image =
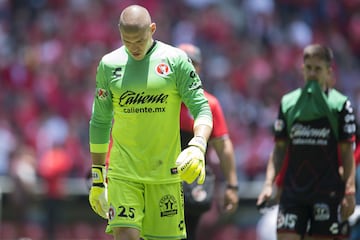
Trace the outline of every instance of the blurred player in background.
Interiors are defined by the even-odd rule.
[[[307,234],[313,239],[331,239],[348,237],[348,224],[343,224],[354,211],[355,203],[355,168],[353,150],[353,145],[355,138],[355,116],[348,98],[329,86],[329,81],[332,77],[332,67],[333,55],[330,49],[322,45],[315,44],[307,46],[304,50],[303,61],[303,73],[306,87],[294,91],[284,96],[282,100],[278,118],[274,125],[275,135],[276,140],[274,149],[269,161],[264,187],[258,198],[258,205],[267,200],[272,194],[273,181],[283,167],[284,177],[280,199],[279,211],[277,221],[277,239],[301,239]]]
[[[356,148],[354,152],[354,156],[356,165],[356,205],[354,213],[349,217],[349,222],[351,229],[350,238],[348,239],[352,240],[356,240],[360,239],[360,195],[359,193],[360,181],[360,133],[359,124],[357,124],[356,139]]]
[[[257,234],[258,240],[276,240],[276,227],[278,208],[278,203],[280,198],[284,176],[285,170],[288,163],[285,163],[279,174],[276,177],[273,186],[266,184],[259,195],[257,201],[257,205],[262,215],[258,222],[257,227]],[[356,139],[356,144],[354,154],[355,163],[357,171],[356,174],[356,203],[356,207],[354,213],[349,217],[350,235],[350,240],[356,240],[360,239],[360,198],[358,194],[358,190],[360,185],[360,169],[359,165],[360,161],[360,130],[357,124]],[[268,179],[272,174],[272,170],[268,167],[265,178]],[[273,160],[270,155],[268,166],[272,164]],[[304,239],[310,239],[306,235]]]
[[[99,63],[96,76],[96,92],[90,124],[90,148],[92,160],[92,185],[89,196],[90,205],[97,214],[109,221],[106,232],[113,235],[115,239],[179,239],[186,238],[183,203],[182,180],[191,183],[197,179],[200,185],[205,181],[205,165],[204,156],[212,127],[212,116],[208,102],[203,93],[201,80],[184,52],[167,44],[153,39],[157,24],[152,22],[149,12],[143,6],[131,5],[122,11],[119,21],[119,29],[123,46],[104,56]],[[193,127],[194,133],[186,149],[181,152],[179,119],[181,101],[187,105],[195,119]],[[112,143],[108,171],[105,171],[105,163],[111,131]]]
[[[213,129],[209,140],[209,144],[215,151],[220,161],[221,168],[227,184],[224,194],[224,201],[222,209],[226,213],[234,213],[238,205],[238,185],[235,160],[233,145],[229,135],[226,121],[220,103],[216,97],[204,90],[205,95],[209,102],[213,117]],[[209,166],[209,153],[206,160],[207,162],[207,174],[205,182],[202,186],[195,183],[191,184],[184,183],[185,211],[185,217],[187,229],[188,240],[195,240],[198,224],[203,213],[210,209],[213,198],[214,185],[215,183],[214,174]],[[192,126],[194,121],[191,114],[183,103],[181,109],[180,121],[182,149],[186,149],[186,143],[192,138],[193,134]],[[181,49],[185,51],[191,60],[198,74],[201,74],[201,52],[199,48],[191,44],[184,43],[177,46]]]

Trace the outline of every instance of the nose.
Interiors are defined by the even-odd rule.
[[[139,49],[138,48],[136,44],[130,44],[129,43],[128,48],[131,52],[135,52]]]
[[[315,69],[311,69],[308,73],[309,77],[312,78],[316,78],[317,74],[317,71]]]
[[[310,69],[309,72],[309,74],[314,76],[315,74],[316,76],[316,70],[314,69]]]

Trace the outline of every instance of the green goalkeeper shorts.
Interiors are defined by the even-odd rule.
[[[138,229],[141,233],[141,237],[145,239],[182,239],[186,238],[186,230],[184,218],[184,205],[182,183],[154,184],[147,184],[112,178],[108,178],[108,199],[110,204],[108,225],[106,229],[107,233],[111,234],[113,228],[120,227],[128,227]]]

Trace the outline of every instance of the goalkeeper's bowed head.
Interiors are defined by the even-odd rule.
[[[203,184],[205,180],[205,153],[207,145],[207,142],[205,138],[201,136],[194,136],[188,144],[188,147],[181,152],[176,161],[177,169],[181,179],[190,184],[198,178],[197,183],[199,184]]]

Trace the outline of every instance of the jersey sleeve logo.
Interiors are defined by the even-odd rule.
[[[277,132],[279,132],[283,130],[284,128],[284,124],[283,120],[279,119],[277,119],[274,124],[274,130]]]
[[[99,88],[96,90],[96,95],[97,99],[101,100],[105,100],[107,98],[108,94],[108,93],[105,89]]]
[[[193,81],[190,85],[188,89],[191,91],[194,90],[196,90],[202,87],[202,85],[201,81]]]
[[[159,63],[161,64],[156,65],[155,70],[157,74],[161,76],[165,76],[169,74],[170,70],[170,68],[168,64],[164,63]]]
[[[120,67],[116,68],[115,68],[112,73],[113,73],[113,76],[116,77],[121,77],[122,75],[122,68]]]

